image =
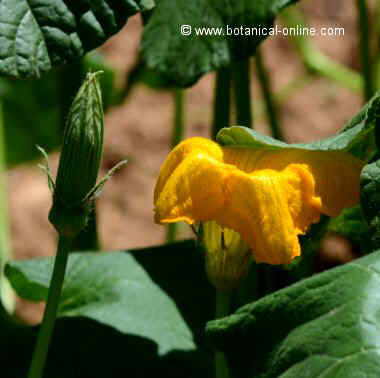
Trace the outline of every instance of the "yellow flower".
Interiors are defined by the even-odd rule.
[[[221,226],[237,232],[252,251],[255,261],[273,264],[288,264],[301,253],[298,235],[304,234],[312,223],[318,222],[321,213],[331,216],[337,216],[343,208],[355,206],[359,199],[359,176],[364,163],[345,152],[327,151],[313,151],[293,148],[275,149],[252,149],[223,147],[205,138],[195,137],[182,142],[171,152],[161,168],[154,195],[155,209],[155,221],[162,224],[183,221],[190,223],[214,221]]]

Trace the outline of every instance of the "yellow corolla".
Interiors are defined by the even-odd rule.
[[[154,198],[155,206],[155,221],[160,224],[182,221],[190,223],[214,221],[221,226],[239,233],[250,248],[256,262],[263,262],[271,264],[287,264],[300,254],[298,235],[304,234],[312,223],[318,222],[320,215],[337,216],[343,208],[351,207],[359,201],[359,176],[364,163],[345,152],[323,151],[313,151],[293,148],[275,149],[253,149],[222,147],[216,143],[204,138],[196,137],[183,141],[171,152],[162,166],[155,190]]]

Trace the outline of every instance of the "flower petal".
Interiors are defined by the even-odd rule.
[[[186,140],[177,145],[170,153],[161,167],[159,177],[156,184],[154,195],[154,201],[155,203],[169,178],[178,166],[188,155],[196,153],[202,153],[211,157],[219,161],[222,161],[223,153],[221,147],[216,143],[208,139],[199,137],[194,137]]]
[[[223,211],[218,213],[216,220],[219,224],[239,232],[244,240],[251,246],[256,262],[264,262],[272,264],[286,264],[291,262],[295,257],[300,255],[300,247],[298,239],[298,235],[304,232],[309,225],[319,219],[320,202],[313,192],[313,182],[307,182],[313,178],[303,166],[291,166],[282,172],[266,169],[249,174],[236,170],[231,172],[227,179],[226,188],[227,201]]]
[[[163,185],[162,190],[158,191],[157,198],[155,202],[155,221],[158,223],[170,223],[180,221],[184,221],[191,224],[197,221],[204,221],[214,219],[216,213],[223,208],[225,200],[225,194],[223,188],[223,183],[230,170],[234,170],[235,168],[219,162],[215,159],[199,152],[195,152],[188,155],[183,161],[179,163]]]
[[[299,164],[306,165],[314,178],[315,184],[315,191],[322,201],[322,207],[321,211],[325,214],[331,216],[337,216],[344,208],[351,207],[358,203],[360,190],[359,179],[361,170],[364,164],[362,161],[345,152],[333,151],[314,151],[298,149],[264,150],[240,149],[224,148],[224,155],[225,162],[235,165],[246,172],[252,172],[256,170],[267,169],[272,169],[281,171],[291,164]]]

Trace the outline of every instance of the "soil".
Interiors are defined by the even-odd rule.
[[[129,160],[128,165],[117,173],[106,186],[98,202],[99,224],[102,245],[105,250],[143,247],[161,243],[164,239],[164,228],[154,224],[152,217],[152,193],[159,168],[169,150],[173,105],[171,93],[155,91],[139,84],[122,105],[111,109],[106,116],[104,171],[126,156]],[[286,140],[290,142],[310,141],[323,138],[335,132],[358,111],[362,103],[360,95],[351,92],[324,78],[315,78],[288,96],[281,105],[281,120]],[[21,259],[54,254],[56,234],[46,218],[52,201],[45,179],[36,164],[16,167],[9,172],[9,202],[12,243],[15,258]],[[358,48],[355,3],[344,0],[324,0],[319,2],[305,1],[303,7],[312,26],[344,26],[345,37],[317,37],[315,42],[327,55],[352,68],[358,69]],[[305,69],[288,38],[276,37],[264,42],[263,53],[275,91],[280,91],[284,86],[305,75]],[[204,76],[194,87],[186,91],[186,137],[195,135],[208,136],[211,122],[214,74]],[[121,32],[106,43],[102,50],[111,64],[117,69],[121,83],[135,62],[142,28],[139,17],[134,17]],[[256,109],[256,129],[268,133],[267,121],[260,110],[262,106],[258,83],[254,80],[252,84],[253,105]],[[39,309],[22,306],[23,317],[36,322],[40,313]],[[51,156],[54,168],[57,162],[57,154]]]

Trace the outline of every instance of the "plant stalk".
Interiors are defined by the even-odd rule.
[[[263,96],[270,127],[271,131],[273,137],[279,140],[283,140],[283,136],[280,125],[278,115],[277,109],[276,102],[271,90],[271,85],[270,78],[268,74],[261,54],[260,49],[256,51],[255,59],[258,78],[261,88]]]
[[[228,315],[230,310],[231,297],[231,293],[226,291],[216,290],[216,299],[215,318],[217,319]],[[215,378],[229,378],[229,371],[227,363],[223,352],[217,351],[215,353]]]
[[[100,248],[100,244],[98,236],[97,223],[97,215],[96,208],[95,206],[89,217],[88,223],[84,230],[82,230],[74,240],[72,246],[72,251],[98,251]]]
[[[232,65],[233,78],[234,86],[234,96],[236,108],[236,120],[237,124],[243,126],[253,128],[253,124],[251,104],[250,77],[250,59],[246,59],[241,61],[237,62]]]
[[[71,248],[72,240],[62,236],[60,236],[54,265],[53,274],[51,280],[47,301],[42,323],[39,331],[32,359],[31,367],[29,371],[28,378],[42,378],[46,362],[49,347],[53,332],[64,279],[70,248]]]
[[[174,113],[174,120],[172,134],[171,144],[171,148],[173,148],[183,139],[184,131],[184,90],[180,89],[176,89],[173,91]],[[177,232],[178,224],[176,223],[171,223],[167,226],[166,241],[167,243],[171,243],[175,241]]]
[[[215,139],[217,134],[222,128],[230,126],[230,118],[231,96],[231,72],[229,68],[222,68],[216,73],[216,77],[214,97],[213,115],[212,138]]]
[[[360,74],[349,68],[348,68],[341,64],[336,62],[324,54],[317,48],[314,45],[308,36],[303,35],[301,36],[294,36],[290,39],[294,44],[300,55],[306,68],[309,72],[323,76],[338,83],[342,86],[355,92],[361,92],[363,85],[363,80]],[[281,14],[281,20],[287,27],[295,27],[298,25],[302,27],[308,27],[300,11],[294,8],[288,9]]]
[[[6,262],[8,261],[11,255],[9,231],[8,211],[7,204],[7,194],[6,161],[6,152],[2,106],[0,101],[0,300],[8,312],[13,312],[15,304],[15,300],[13,292],[8,282],[3,273]]]
[[[375,87],[373,79],[372,64],[370,48],[370,36],[369,15],[366,0],[357,0],[358,14],[358,24],[360,39],[360,52],[361,58],[362,70],[364,81],[364,98],[366,102],[371,99],[375,92]]]

